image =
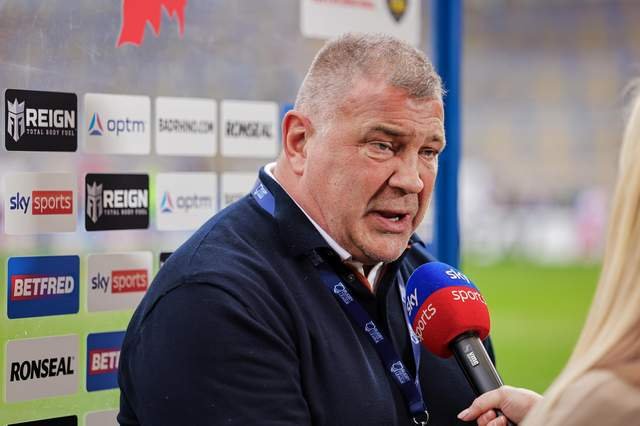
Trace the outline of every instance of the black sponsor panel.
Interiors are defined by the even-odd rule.
[[[6,89],[4,98],[5,118],[5,146],[8,151],[63,151],[70,152],[77,151],[77,122],[78,118],[77,103],[77,95],[73,93]]]
[[[149,178],[147,174],[87,174],[85,178],[85,229],[89,231],[132,229],[146,229],[149,225]]]
[[[161,268],[164,264],[169,258],[173,252],[161,252],[159,256],[159,264]]]
[[[74,416],[69,416],[54,418],[38,420],[31,421],[11,424],[7,426],[77,426],[78,424],[77,416],[73,415]]]

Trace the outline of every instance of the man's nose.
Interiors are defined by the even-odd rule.
[[[389,180],[389,185],[399,189],[406,193],[420,193],[424,187],[424,183],[421,178],[418,166],[418,163],[417,159],[406,159],[399,161],[392,175]]]

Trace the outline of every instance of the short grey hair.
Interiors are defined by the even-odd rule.
[[[392,86],[406,90],[410,98],[442,101],[443,91],[441,79],[424,53],[407,43],[391,36],[380,34],[360,34],[348,33],[326,43],[316,55],[298,92],[294,108],[303,113],[323,120],[330,119],[355,81],[359,79],[369,79],[380,80]]]

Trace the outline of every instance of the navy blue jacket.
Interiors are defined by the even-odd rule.
[[[122,348],[119,366],[121,402],[118,420],[121,425],[159,425],[378,426],[413,425],[401,393],[387,372],[367,336],[355,326],[323,283],[308,257],[311,250],[326,253],[336,272],[391,340],[407,366],[413,366],[411,346],[397,287],[397,276],[402,276],[405,281],[416,267],[431,260],[417,238],[412,238],[412,246],[401,258],[387,266],[375,295],[362,285],[347,268],[343,267],[322,237],[281,187],[261,171],[260,178],[275,197],[275,216],[268,215],[250,194],[214,216],[171,256],[159,272],[130,322]],[[440,359],[422,350],[420,372],[423,395],[431,415],[430,426],[464,424],[456,419],[456,414],[470,404],[475,396],[454,359]]]

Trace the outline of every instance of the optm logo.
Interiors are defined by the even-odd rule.
[[[171,194],[167,191],[166,190],[163,194],[161,202],[161,212],[164,213],[172,213],[174,209],[173,200],[172,202]]]
[[[88,130],[90,135],[98,136],[102,136],[104,130],[98,113],[94,113],[90,121]]]

